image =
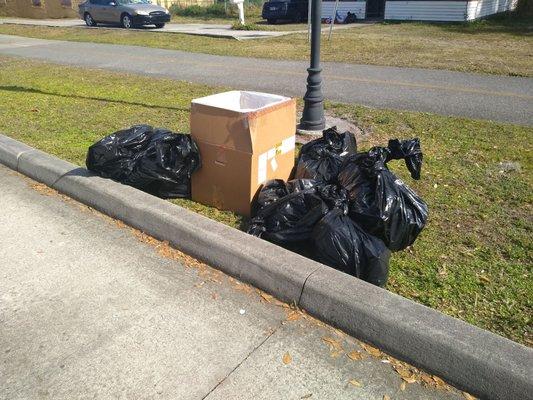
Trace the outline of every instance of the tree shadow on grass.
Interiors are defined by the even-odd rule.
[[[524,37],[525,36],[533,36],[533,17],[524,16],[520,16],[515,13],[505,13],[469,22],[450,24],[444,24],[440,26],[444,31],[476,35],[477,34],[498,33]]]
[[[408,21],[386,21],[381,24],[388,25],[402,25],[409,24],[429,26],[442,30],[444,32],[473,35],[494,34],[505,34],[522,37],[527,36],[533,36],[533,17],[529,16],[521,16],[514,12],[495,15],[473,21],[465,22],[430,22]]]
[[[85,96],[72,94],[63,94],[39,89],[13,85],[0,86],[0,91],[4,91],[25,93],[38,94],[66,98],[86,100],[97,101],[103,101],[111,103],[144,107],[152,109],[161,109],[179,111],[190,112],[190,108],[170,106],[163,106],[131,101],[119,100],[102,97]]]

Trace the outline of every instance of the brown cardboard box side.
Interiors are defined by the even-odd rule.
[[[229,210],[248,217],[251,212],[251,203],[262,183],[270,179],[288,179],[294,166],[294,147],[281,147],[284,140],[289,144],[294,139],[296,114],[295,101],[291,99],[254,112],[244,113],[193,103],[191,109],[191,135],[198,144],[202,161],[202,168],[192,175],[192,200],[224,210]],[[260,169],[259,156],[276,154],[266,162],[266,171],[264,161],[261,176],[266,178],[259,182]]]

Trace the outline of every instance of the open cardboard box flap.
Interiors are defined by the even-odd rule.
[[[191,133],[197,142],[201,142],[250,154],[266,151],[272,147],[271,142],[279,143],[293,133],[294,124],[293,117],[287,113],[278,115],[274,118],[268,118],[267,115],[285,107],[290,103],[295,103],[294,99],[276,95],[255,92],[241,91],[230,91],[193,100],[191,106]],[[268,134],[268,138],[263,136]]]

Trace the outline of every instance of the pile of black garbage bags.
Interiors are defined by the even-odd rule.
[[[88,151],[86,163],[88,169],[104,177],[109,178],[134,187],[163,198],[189,198],[191,193],[190,183],[192,174],[200,167],[200,155],[196,144],[188,134],[178,134],[162,128],[154,128],[148,125],[137,125],[127,129],[118,131],[93,144]]]
[[[334,128],[323,131],[323,137],[305,144],[302,148],[297,163],[294,179],[287,182],[280,180],[270,180],[260,189],[248,233],[291,249],[311,249],[312,257],[325,264],[379,286],[384,286],[387,282],[390,253],[402,250],[414,243],[427,222],[428,208],[425,202],[388,169],[387,162],[403,159],[413,179],[419,179],[423,157],[419,139],[401,140],[390,140],[387,147],[374,147],[367,152],[358,152],[354,136],[350,132],[340,133]]]

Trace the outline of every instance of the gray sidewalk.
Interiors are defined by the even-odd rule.
[[[144,27],[130,30],[134,31],[151,33],[180,33],[193,35],[228,38],[232,38],[240,40],[258,39],[263,38],[283,36],[295,32],[287,31],[258,31],[236,30],[231,30],[231,24],[199,24],[189,24],[167,23],[164,28],[158,29],[151,27]],[[100,24],[96,27],[87,27],[82,19],[43,19],[39,20],[35,19],[18,18],[8,17],[0,17],[0,24],[8,24],[55,27],[66,28],[101,29],[116,29],[120,30],[124,28],[107,24],[105,25]]]
[[[323,64],[324,94],[327,100],[359,104],[374,107],[426,112],[514,123],[533,126],[533,79],[526,78],[464,73],[441,70],[371,66],[329,62]],[[308,63],[304,61],[286,61],[213,55],[144,47],[35,39],[8,35],[0,35],[0,54],[36,59],[56,63],[134,73],[247,90],[257,90],[302,98],[305,91]]]
[[[156,29],[153,27],[143,27],[131,30],[139,32],[156,33],[178,33],[203,36],[227,38],[233,38],[239,40],[245,40],[266,38],[283,36],[296,33],[306,33],[306,30],[280,31],[258,30],[254,31],[244,30],[235,30],[231,29],[231,24],[191,23],[171,23],[166,24],[164,28]],[[0,17],[0,24],[9,24],[69,28],[100,29],[122,29],[121,27],[103,24],[105,25],[100,24],[96,27],[87,27],[82,19],[34,19],[7,17]],[[371,22],[343,25],[334,25],[333,30],[356,28],[371,25]],[[323,33],[329,32],[329,25],[325,25],[322,29]]]
[[[0,399],[162,398],[175,399],[385,399],[462,399],[461,393],[406,382],[393,367],[404,373],[401,365],[370,348],[365,351],[356,340],[300,314],[253,289],[172,250],[166,246],[135,233],[130,229],[0,165],[0,259],[2,263],[0,286]]]

